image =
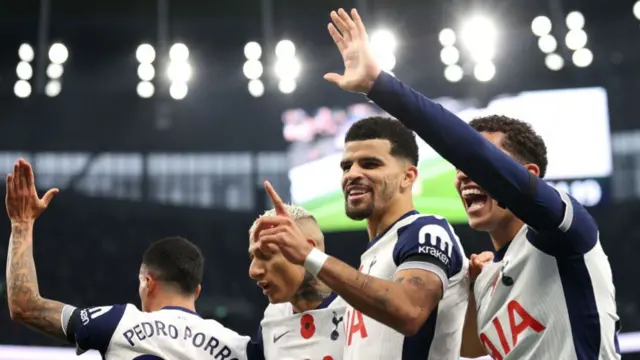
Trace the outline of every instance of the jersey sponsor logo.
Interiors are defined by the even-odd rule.
[[[427,254],[435,257],[448,266],[452,255],[453,247],[453,242],[449,234],[445,229],[438,225],[433,224],[429,224],[424,226],[419,230],[418,239],[420,245],[418,247],[418,253],[423,254]]]
[[[346,312],[347,319],[347,323],[345,324],[345,328],[347,335],[347,346],[352,346],[352,341],[354,336],[358,336],[362,339],[367,338],[368,336],[367,330],[363,315],[360,311],[353,309]]]
[[[279,335],[274,334],[273,341],[274,344],[278,341],[283,337],[289,333],[291,331],[287,331]]]
[[[112,306],[105,306],[101,307],[97,307],[85,309],[81,311],[80,315],[82,323],[85,327],[90,321],[90,320],[95,319],[103,315],[109,311],[114,307]]]
[[[512,300],[507,305],[507,310],[509,322],[507,330],[507,334],[511,335],[509,339],[505,333],[505,329],[498,316],[494,317],[492,321],[493,329],[497,335],[500,348],[489,339],[486,331],[480,332],[480,339],[483,346],[491,357],[496,360],[501,360],[508,355],[517,344],[519,336],[526,331],[530,329],[537,334],[547,329],[525,309],[519,302]]]

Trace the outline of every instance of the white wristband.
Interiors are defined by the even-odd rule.
[[[304,268],[315,277],[316,277],[329,257],[328,255],[316,248],[313,248],[306,258],[304,264]]]

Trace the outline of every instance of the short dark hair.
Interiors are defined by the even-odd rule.
[[[512,154],[515,159],[521,162],[536,164],[540,169],[540,179],[545,176],[548,164],[547,153],[547,149],[543,139],[535,131],[530,124],[523,121],[500,115],[493,115],[474,119],[469,123],[473,128],[479,132],[498,132],[504,134],[503,147]]]
[[[388,140],[391,144],[391,155],[409,160],[415,166],[417,166],[419,158],[417,142],[413,131],[406,127],[400,122],[391,118],[379,116],[374,116],[357,121],[351,126],[346,135],[345,142],[379,139]]]
[[[194,294],[199,284],[201,284],[203,276],[204,258],[199,248],[188,240],[181,237],[167,237],[152,243],[146,250],[143,255],[142,263],[147,267],[157,280],[162,281],[175,283],[184,294]]]

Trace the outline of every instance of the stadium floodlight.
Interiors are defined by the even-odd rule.
[[[381,69],[388,72],[394,70],[396,63],[395,51],[397,46],[396,36],[389,30],[383,29],[373,31],[370,40],[371,48],[374,56],[380,65]]]
[[[62,89],[61,81],[57,80],[49,80],[47,84],[45,86],[45,94],[50,97],[55,97],[59,95]]]
[[[51,79],[57,79],[61,78],[64,72],[64,68],[62,65],[58,64],[50,63],[47,68],[46,71],[47,76]]]
[[[23,80],[19,80],[15,83],[14,87],[14,91],[15,95],[19,98],[25,98],[29,97],[32,91],[31,85],[27,81]]]
[[[461,32],[461,41],[470,53],[473,59],[477,63],[486,63],[492,61],[495,54],[498,33],[495,24],[488,18],[481,15],[476,15],[468,20],[464,25]]]
[[[286,39],[278,42],[275,48],[275,53],[277,58],[280,59],[287,59],[295,57],[296,52],[296,48],[294,44],[291,40],[286,40]]]
[[[263,72],[263,68],[262,64],[259,60],[256,59],[252,60],[248,60],[244,63],[243,70],[244,75],[250,80],[257,80],[262,76]],[[299,72],[299,67],[298,70]]]
[[[33,68],[28,62],[22,61],[20,62],[19,62],[16,68],[16,74],[19,79],[24,80],[29,80],[32,78],[33,74]]]
[[[573,30],[570,30],[567,34],[565,38],[565,42],[567,46],[570,50],[577,50],[583,48],[587,43],[588,39],[587,35],[585,31],[581,29],[577,29]]]
[[[173,62],[180,63],[184,63],[188,61],[189,57],[189,50],[187,46],[185,44],[181,43],[176,43],[171,46],[169,53],[169,59]]]
[[[439,34],[439,41],[443,47],[449,47],[455,45],[456,40],[456,36],[455,31],[449,28],[444,28],[446,29],[441,30]]]
[[[278,59],[275,66],[275,70],[276,76],[280,79],[297,79],[300,73],[301,69],[301,65],[299,60],[295,56],[290,58],[282,58]]]
[[[635,17],[639,20],[640,20],[640,0],[639,0],[634,4],[633,9],[633,13]]]
[[[491,62],[483,62],[477,64],[474,68],[474,75],[477,80],[481,82],[487,82],[493,79],[495,75],[496,71],[495,65]]]
[[[450,82],[458,82],[463,78],[464,72],[463,74],[463,69],[458,65],[450,65],[445,68],[444,75],[446,77],[444,78]]]
[[[137,94],[142,98],[148,98],[152,97],[155,91],[154,84],[148,81],[140,81],[137,86]]]
[[[373,31],[370,40],[371,47],[374,52],[386,52],[395,53],[397,45],[396,37],[390,30],[384,29],[381,29]]]
[[[137,73],[139,78],[143,81],[151,81],[155,76],[155,69],[153,65],[149,63],[140,63],[138,66]]]
[[[545,58],[545,64],[547,68],[553,71],[558,71],[562,69],[564,65],[564,59],[559,55],[555,53],[550,53],[552,54],[548,54]]]
[[[289,94],[293,93],[296,89],[297,85],[296,81],[293,79],[280,79],[278,83],[278,87],[280,91],[284,94]]]
[[[139,45],[136,51],[136,56],[137,60],[141,63],[151,63],[155,60],[156,54],[155,50],[153,46],[149,44],[143,44]]]
[[[24,43],[19,47],[18,53],[20,60],[25,62],[29,62],[33,61],[35,54],[34,50],[31,45]]]
[[[582,13],[578,11],[572,11],[567,15],[566,20],[566,24],[570,31],[571,30],[576,30],[581,29],[584,27],[585,23],[585,19]]]
[[[457,48],[453,46],[447,46],[443,47],[440,53],[440,58],[444,65],[452,65],[456,64],[459,60],[460,56],[460,54]]]
[[[556,39],[551,35],[547,34],[542,36],[538,39],[538,46],[539,48],[543,53],[548,54],[552,53],[556,51],[558,46]]]
[[[550,19],[546,16],[538,16],[533,19],[531,26],[532,31],[536,36],[541,37],[550,34],[552,27],[552,23]]]
[[[572,56],[572,60],[575,66],[583,68],[588,66],[592,63],[593,59],[593,54],[589,49],[585,48],[582,48],[575,51]]]
[[[185,98],[188,92],[188,87],[186,83],[180,82],[173,82],[170,87],[169,91],[172,98],[176,100],[181,100]]]
[[[251,41],[246,44],[244,48],[244,52],[246,59],[251,60],[259,60],[262,54],[262,49],[259,43],[255,42],[256,41]]]
[[[250,80],[248,84],[248,90],[250,94],[254,97],[260,97],[264,94],[264,90],[265,90],[263,82],[260,80]]]
[[[68,50],[66,46],[60,43],[53,43],[50,48],[48,54],[51,62],[57,64],[62,64],[67,61],[69,54]]]
[[[184,83],[188,82],[191,78],[192,74],[192,69],[189,63],[185,62],[174,62],[172,61],[169,65],[167,71],[167,75],[170,81],[175,82]]]

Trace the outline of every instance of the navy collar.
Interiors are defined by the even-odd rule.
[[[404,219],[410,216],[415,215],[420,213],[416,210],[411,210],[400,217],[395,221],[384,231],[375,237],[371,240],[369,242],[367,245],[367,250],[369,249],[392,228],[399,222]]]
[[[508,243],[501,247],[501,248],[494,251],[494,257],[493,262],[498,262],[502,260],[512,242],[513,241],[509,241]]]
[[[166,306],[161,309],[162,310],[176,310],[186,312],[199,317],[201,316],[197,313],[193,311],[183,307],[177,306]]]
[[[318,305],[315,309],[315,310],[324,309],[326,308],[336,299],[337,295],[335,292],[333,292]]]

